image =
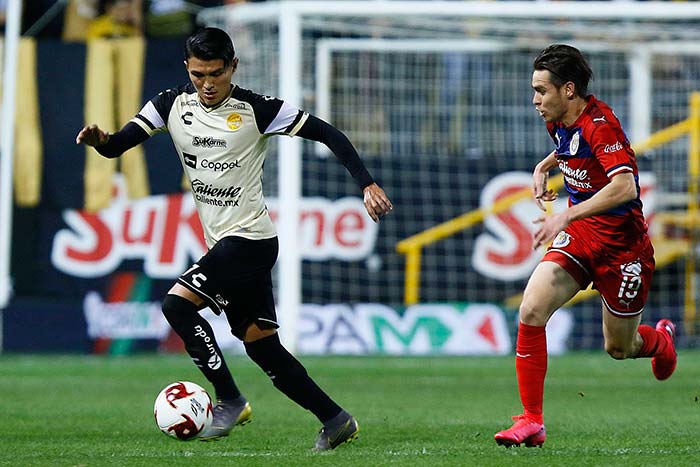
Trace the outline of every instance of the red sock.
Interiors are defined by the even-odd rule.
[[[643,343],[637,356],[637,358],[644,357],[653,357],[662,354],[666,348],[666,341],[660,334],[660,332],[648,325],[640,325],[638,328],[638,332],[642,339]]]
[[[524,413],[539,423],[543,423],[542,409],[543,405],[544,383],[547,367],[547,354],[545,326],[531,326],[520,322],[518,331],[516,347],[516,369],[520,398],[524,409]]]

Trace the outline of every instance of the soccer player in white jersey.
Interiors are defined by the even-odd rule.
[[[184,342],[187,352],[216,390],[213,426],[202,437],[209,439],[227,436],[234,426],[247,423],[252,415],[250,405],[236,386],[209,324],[198,312],[207,305],[216,313],[225,313],[234,335],[243,341],[247,354],[270,378],[274,386],[295,402],[315,415],[323,425],[315,445],[314,450],[327,450],[354,439],[359,431],[358,421],[337,404],[310,378],[302,364],[282,346],[278,337],[271,274],[278,252],[277,236],[262,195],[262,174],[268,138],[273,135],[297,136],[324,143],[345,166],[362,190],[367,213],[376,223],[393,208],[385,193],[374,181],[346,136],[333,126],[281,100],[243,89],[231,82],[239,63],[230,37],[221,29],[205,28],[193,34],[185,43],[185,64],[191,83],[164,91],[149,101],[134,118],[116,133],[110,134],[93,124],[82,128],[75,142],[93,146],[103,157],[114,158],[160,131],[169,132],[189,182],[204,231],[208,252],[179,277],[162,302],[164,316]]]

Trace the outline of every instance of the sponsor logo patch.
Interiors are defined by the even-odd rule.
[[[192,140],[192,145],[196,147],[211,148],[223,148],[227,147],[227,143],[224,139],[219,139],[209,136],[194,136]]]
[[[604,151],[606,154],[609,153],[615,152],[623,149],[623,146],[621,142],[617,141],[613,144],[609,144],[604,147]]]
[[[196,169],[197,165],[197,159],[196,155],[189,154],[187,153],[183,153],[183,159],[186,165],[192,168]]]

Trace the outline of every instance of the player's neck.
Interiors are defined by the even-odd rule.
[[[570,126],[576,122],[576,121],[583,112],[588,104],[586,100],[578,97],[571,102],[567,111],[561,121],[566,127]]]

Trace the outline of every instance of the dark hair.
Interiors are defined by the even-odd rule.
[[[593,79],[593,73],[585,58],[578,49],[568,45],[560,44],[553,44],[541,51],[534,61],[533,66],[534,70],[548,70],[551,76],[550,80],[555,87],[559,88],[569,81],[574,83],[577,95],[583,98],[587,97],[587,90],[589,82]]]
[[[235,57],[235,50],[231,39],[225,31],[217,28],[208,27],[200,29],[191,35],[185,42],[184,50],[185,60],[194,57],[205,61],[222,59],[226,67],[232,64]]]

